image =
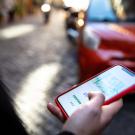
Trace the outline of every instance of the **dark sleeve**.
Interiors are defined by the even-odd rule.
[[[76,135],[72,133],[67,131],[63,131],[58,134],[56,135]]]
[[[7,135],[28,135],[24,127],[23,128],[23,124],[22,122],[18,116],[14,108],[14,104],[12,99],[10,97],[8,93],[9,91],[7,87],[5,86],[1,80],[0,78],[0,134]]]

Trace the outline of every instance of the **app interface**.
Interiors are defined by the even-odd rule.
[[[120,66],[116,66],[98,76],[74,89],[59,97],[58,100],[64,109],[65,111],[68,115],[69,116],[82,104],[87,102],[89,100],[87,94],[91,91],[101,91],[105,96],[105,100],[107,100],[119,93],[123,90],[126,89],[131,86],[135,84],[135,76],[133,73],[131,74],[125,70],[122,69],[124,68]]]

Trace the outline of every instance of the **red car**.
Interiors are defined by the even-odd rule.
[[[134,71],[135,71],[135,11],[134,4],[135,6],[135,1],[131,0],[91,0],[88,8],[85,15],[86,16],[84,26],[80,29],[78,41],[79,51],[79,55],[80,75],[81,81],[82,81],[100,72],[105,69],[114,65],[119,64],[123,65]]]

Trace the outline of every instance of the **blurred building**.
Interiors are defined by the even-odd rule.
[[[115,11],[117,13],[118,17],[125,19],[125,18],[130,19],[134,18],[135,16],[135,10],[134,6],[135,4],[135,0],[111,0]]]
[[[0,21],[2,21],[6,22],[8,19],[8,17],[10,13],[13,9],[13,8],[15,5],[15,0],[0,0],[0,17],[1,15],[0,19],[1,17]]]
[[[33,13],[34,8],[33,4],[34,6],[33,1],[35,0],[0,0],[0,19],[1,23],[3,21],[5,23],[11,21],[12,21],[17,17],[21,17],[27,14],[28,13]]]

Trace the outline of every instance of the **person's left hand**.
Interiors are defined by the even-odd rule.
[[[63,123],[65,122],[65,118],[60,109],[56,106],[49,102],[47,105],[48,110],[57,118]]]

